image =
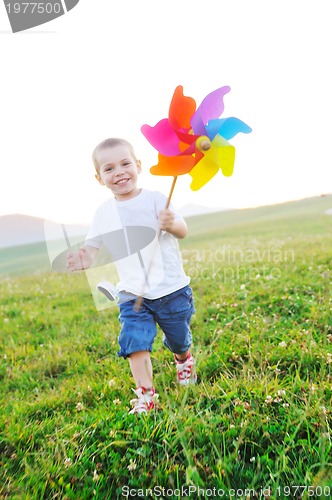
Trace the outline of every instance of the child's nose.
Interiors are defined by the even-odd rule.
[[[123,173],[123,169],[124,170],[122,165],[117,165],[115,168],[115,174],[117,175],[121,175]]]

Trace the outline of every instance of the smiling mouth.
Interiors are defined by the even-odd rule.
[[[119,185],[125,184],[128,180],[129,182],[129,179],[128,178],[124,178],[122,179],[121,179],[114,184]]]

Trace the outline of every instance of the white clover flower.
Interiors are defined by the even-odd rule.
[[[121,403],[120,399],[114,399],[113,402],[114,405],[119,405]]]
[[[277,394],[279,395],[277,396],[285,396],[286,392],[287,391],[280,389],[282,390],[278,390]]]
[[[287,343],[284,341],[283,341],[279,343],[279,346],[283,348],[287,347]]]
[[[266,403],[271,404],[273,402],[273,398],[269,395],[267,395],[265,401]]]
[[[66,458],[64,461],[64,465],[67,467],[69,467],[72,463],[72,462],[71,458],[67,457]]]
[[[135,470],[137,467],[136,461],[131,459],[130,458],[130,462],[128,466],[127,467],[128,470],[131,471]]]
[[[81,411],[83,410],[83,406],[82,402],[78,402],[76,405],[76,407],[77,411]]]
[[[108,383],[108,385],[110,388],[115,386],[116,384],[115,380],[113,379],[111,379]]]

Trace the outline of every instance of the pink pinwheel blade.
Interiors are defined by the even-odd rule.
[[[153,127],[145,124],[141,127],[141,131],[146,138],[155,149],[160,153],[167,156],[174,156],[180,153],[179,144],[179,139],[172,127],[171,127],[168,119],[162,119]]]

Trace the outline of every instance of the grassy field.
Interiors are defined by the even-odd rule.
[[[195,387],[181,388],[175,382],[175,369],[172,357],[162,346],[161,335],[157,337],[152,355],[160,410],[146,417],[127,414],[133,386],[127,362],[117,357],[118,311],[115,307],[96,312],[85,274],[68,275],[46,272],[47,260],[41,247],[30,248],[28,263],[22,258],[26,249],[2,251],[0,300],[1,306],[0,378],[1,382],[0,451],[0,499],[88,499],[111,500],[119,498],[233,498],[237,499],[332,498],[332,372],[332,316],[331,311],[332,217],[324,214],[332,205],[332,195],[274,206],[189,218],[190,236],[180,242],[185,268],[191,276],[196,308],[192,323],[194,341],[193,352],[197,359],[198,383]]]

